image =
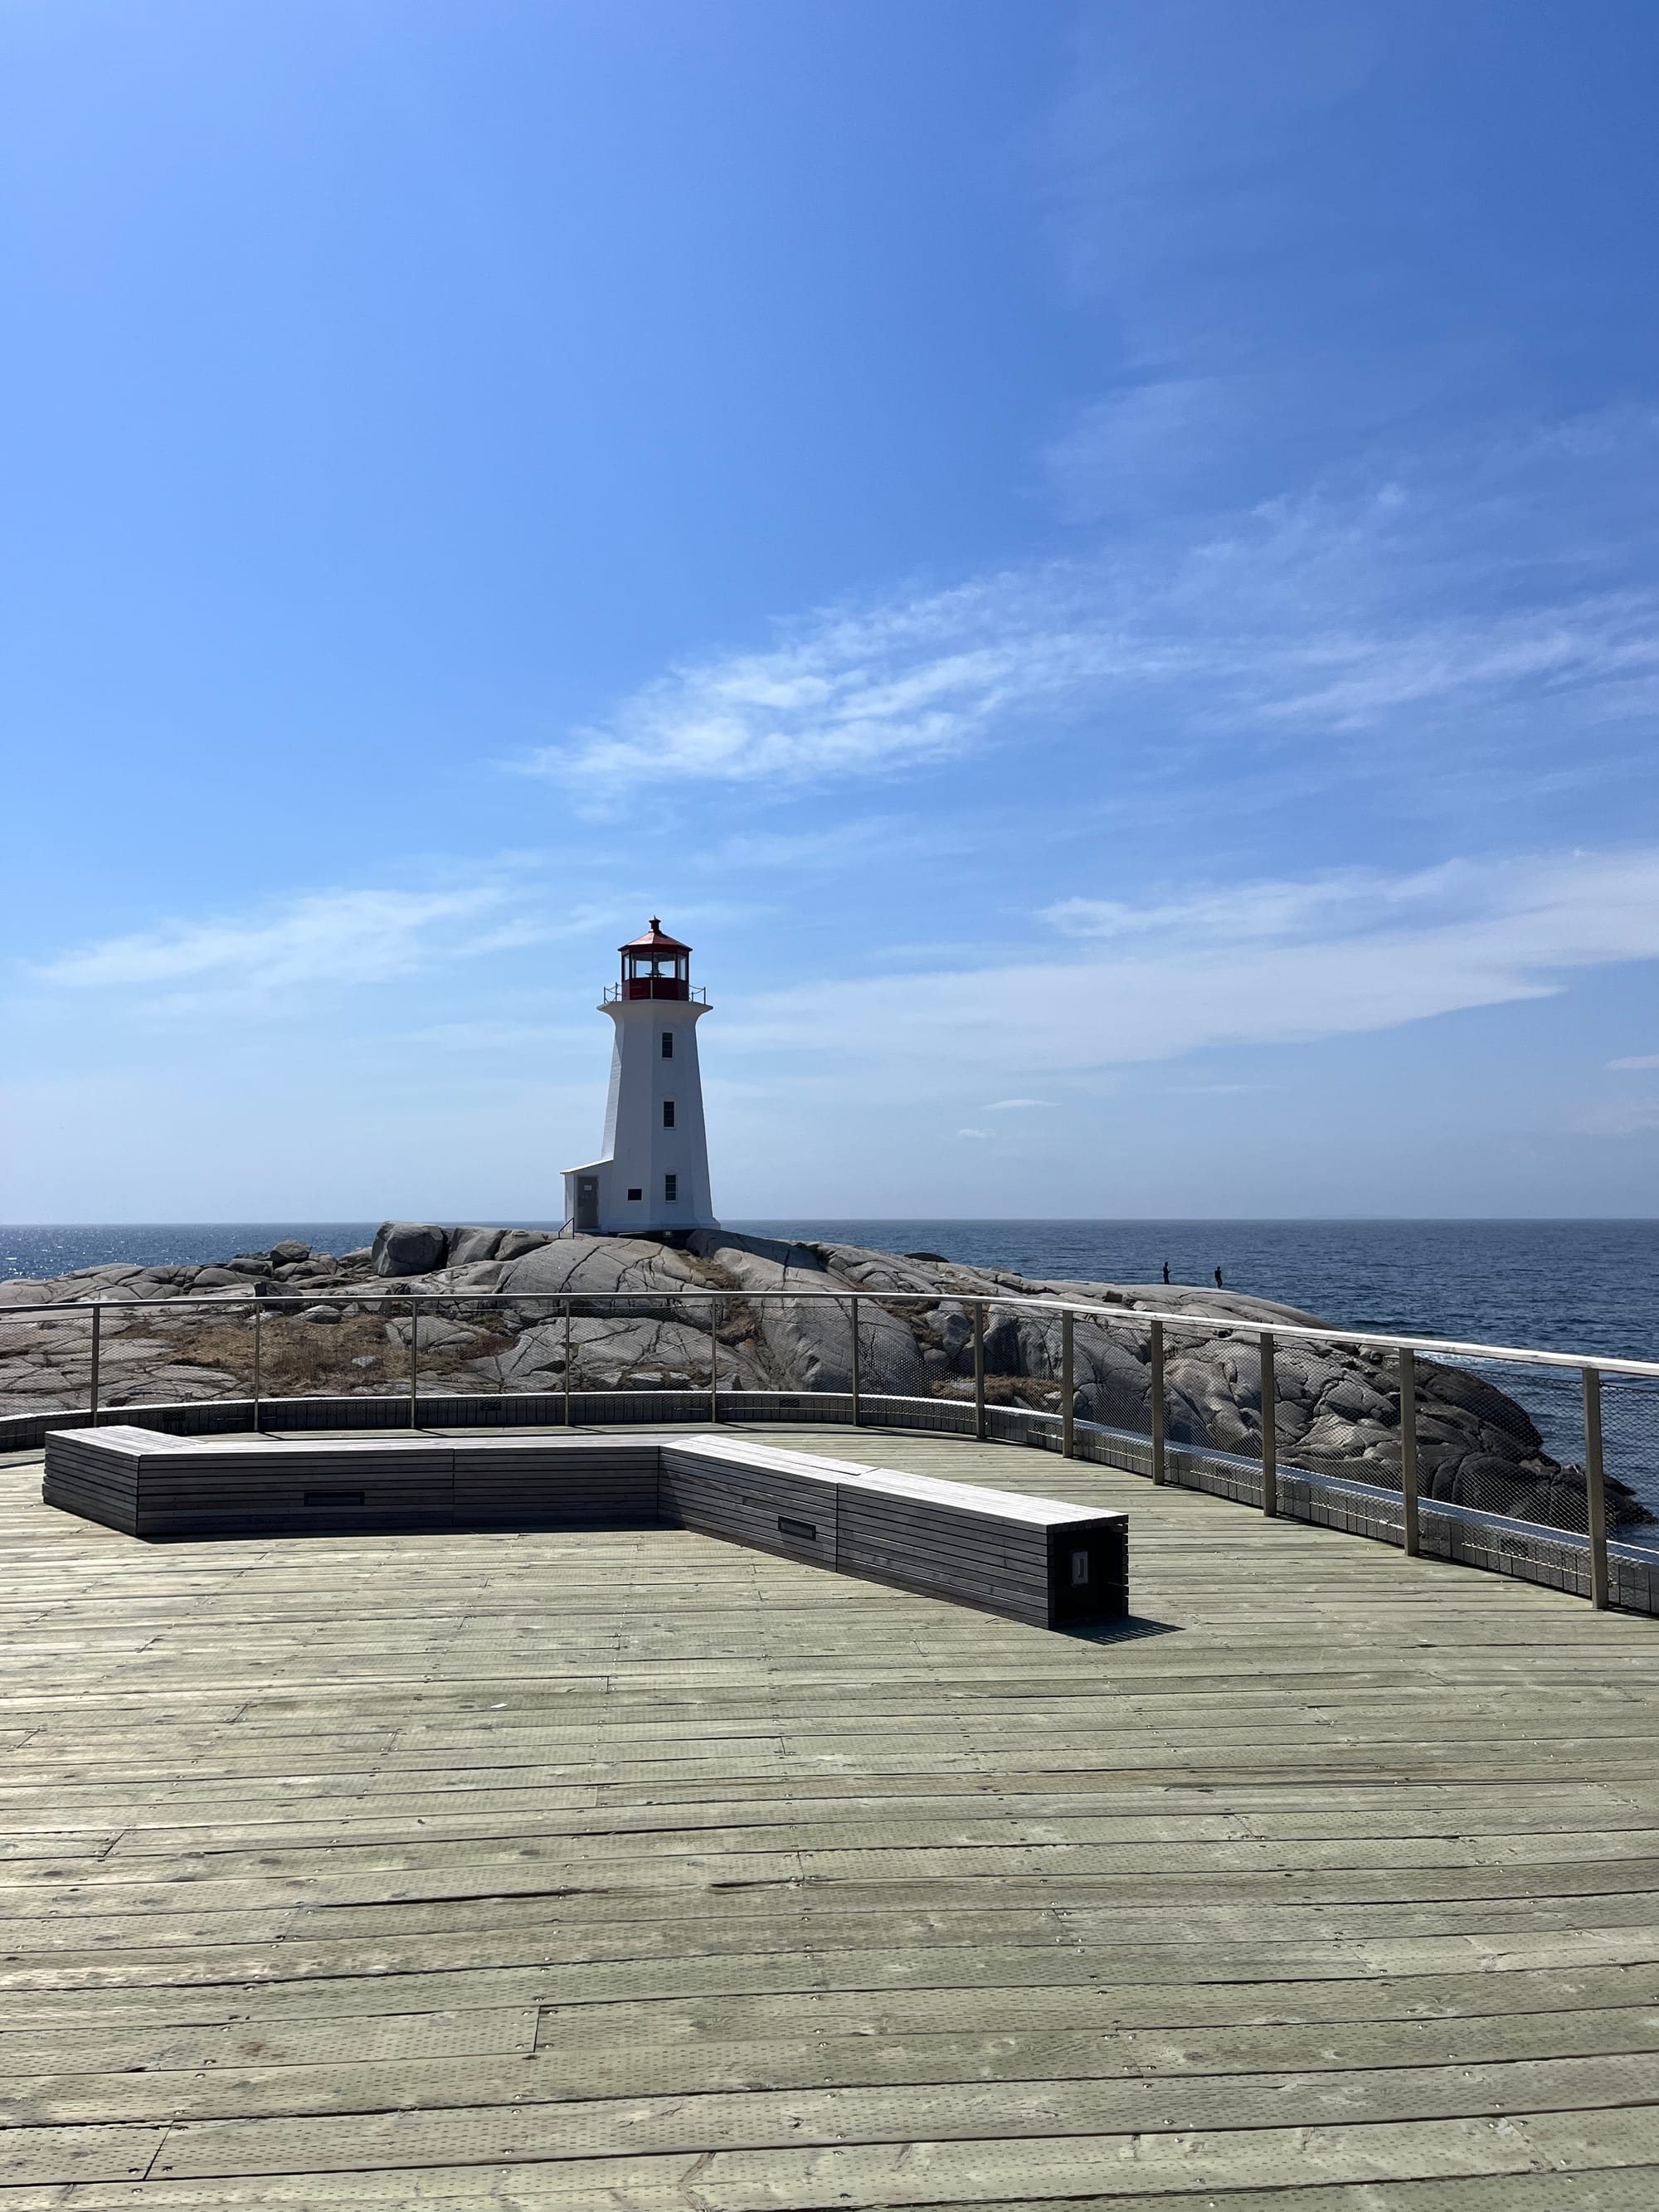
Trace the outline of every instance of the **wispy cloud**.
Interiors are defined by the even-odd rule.
[[[520,764],[526,773],[557,777],[598,798],[647,780],[796,783],[832,774],[864,773],[951,757],[981,738],[1002,717],[1043,701],[1059,702],[1105,673],[1115,658],[1113,641],[1066,622],[1059,605],[1075,586],[1060,572],[1000,575],[883,607],[823,612],[799,626],[774,648],[676,669],[626,699],[606,724],[577,729],[567,743],[538,749]]]
[[[1401,876],[1369,868],[1332,871],[1300,879],[1261,880],[1230,885],[1195,887],[1163,900],[1140,903],[1073,896],[1041,910],[1040,917],[1066,935],[1087,940],[1176,942],[1281,939],[1300,935],[1337,936],[1406,920],[1423,921],[1463,909],[1480,872],[1466,863],[1451,863]]]
[[[1252,886],[1249,910],[1259,913],[1279,893],[1276,927],[1241,933],[1214,896],[1159,902],[1143,931],[1117,917],[1114,932],[1126,947],[1103,957],[827,983],[751,1002],[729,1025],[726,1048],[821,1050],[895,1066],[1080,1071],[1170,1058],[1202,1047],[1311,1040],[1389,1028],[1458,1010],[1549,995],[1584,968],[1659,956],[1659,848],[1617,853],[1556,854],[1434,872],[1433,877],[1369,878],[1370,916],[1346,914],[1340,933],[1323,927],[1328,885],[1316,882],[1298,908],[1294,886]]]
[[[773,646],[674,668],[622,701],[611,715],[526,757],[521,772],[557,780],[601,807],[640,785],[676,782],[790,786],[951,761],[984,747],[1081,727],[1097,763],[1103,753],[1136,774],[1224,734],[1231,768],[1290,745],[1326,767],[1334,741],[1376,773],[1382,763],[1501,757],[1511,774],[1533,744],[1556,767],[1565,732],[1624,723],[1659,706],[1659,585],[1635,488],[1654,481],[1659,437],[1650,417],[1629,414],[1587,426],[1578,440],[1531,434],[1446,466],[1279,501],[1174,536],[1152,530],[1126,538],[1109,555],[1007,568],[942,590],[814,614],[781,631]]]
[[[173,924],[69,950],[33,969],[33,981],[52,989],[123,993],[180,1011],[199,1010],[222,1003],[246,1010],[260,1001],[284,1001],[330,988],[375,984],[441,963],[475,958],[591,930],[601,917],[598,909],[584,908],[555,916],[537,909],[529,890],[493,882],[429,893],[379,889],[331,890],[306,894],[254,914]]]
[[[958,1139],[988,1139],[991,1133],[981,1129],[969,1127],[960,1127],[956,1133]]]
[[[1034,1097],[1012,1097],[988,1103],[981,1110],[996,1112],[1018,1109],[1046,1108],[1051,1105],[1053,1102]]]
[[[1659,1054],[1616,1058],[1610,1060],[1606,1065],[1612,1071],[1637,1071],[1644,1072],[1659,1070]]]
[[[457,926],[476,923],[501,903],[501,893],[494,888],[434,894],[382,890],[327,891],[299,897],[262,920],[223,918],[112,939],[60,955],[36,971],[46,983],[76,988],[149,988],[230,976],[252,989],[276,989],[321,982],[377,981],[418,965],[441,931],[453,939]]]

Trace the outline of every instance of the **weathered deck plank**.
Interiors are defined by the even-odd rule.
[[[914,1435],[879,1439],[887,1464],[1132,1512],[1133,1632],[1062,1638],[672,1530],[264,1538],[151,1548],[40,1505],[38,1460],[0,1470],[0,1533],[12,1563],[0,1613],[0,2208],[444,2203],[783,2212],[830,2205],[1197,2207],[1218,2191],[1236,2212],[1613,2212],[1659,2201],[1659,1644],[1650,1623],[1098,1469]],[[779,1438],[842,1456],[845,1431]]]

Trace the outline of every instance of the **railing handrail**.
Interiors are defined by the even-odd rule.
[[[603,990],[603,1004],[637,1002],[655,1000],[659,1003],[694,1003],[706,1005],[708,1001],[707,987],[686,984],[683,990],[676,989],[672,994],[665,993],[657,1000],[657,994],[647,990],[635,994],[630,993],[627,981],[617,981],[605,984]],[[631,980],[645,985],[660,980],[665,982],[674,980],[641,977]]]
[[[1659,1379],[1659,1363],[1589,1352],[1567,1352],[1342,1328],[1312,1327],[1268,1316],[1212,1315],[976,1290],[904,1291],[850,1285],[837,1291],[641,1286],[629,1291],[603,1291],[579,1286],[487,1291],[462,1286],[444,1290],[401,1291],[392,1287],[399,1279],[377,1276],[364,1285],[273,1285],[271,1291],[237,1293],[228,1287],[163,1298],[70,1298],[0,1309],[15,1318],[105,1307],[116,1311],[199,1305],[270,1304],[275,1294],[287,1303],[314,1291],[313,1302],[518,1304],[570,1299],[586,1304],[682,1301],[813,1302],[843,1304],[851,1297],[871,1298],[878,1303],[998,1306],[1058,1316],[1068,1313],[1125,1327],[1158,1321],[1168,1327],[1257,1334],[1267,1327],[1277,1339],[1401,1351],[1463,1359],[1479,1358]]]

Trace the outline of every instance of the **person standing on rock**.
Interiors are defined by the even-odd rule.
[[[1169,1285],[1171,1279],[1170,1268],[1170,1264],[1167,1259],[1163,1262],[1163,1281],[1165,1285]]]
[[[1222,1268],[1218,1265],[1214,1271],[1214,1279],[1215,1286],[1219,1290],[1224,1288]]]

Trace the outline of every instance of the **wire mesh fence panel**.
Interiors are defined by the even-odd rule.
[[[1001,1407],[1013,1413],[1058,1417],[1060,1413],[1060,1378],[1063,1361],[1064,1318],[1062,1312],[992,1303],[987,1307],[984,1338],[985,1390],[988,1406]]]
[[[1309,1344],[1280,1337],[1275,1343],[1273,1363],[1275,1433],[1279,1466],[1288,1471],[1361,1482],[1398,1492],[1401,1481],[1401,1403],[1398,1358],[1389,1350],[1347,1344]]]
[[[852,1298],[781,1300],[737,1295],[712,1302],[720,1336],[722,1389],[762,1391],[807,1391],[851,1395],[854,1364],[854,1302]],[[857,1336],[862,1389],[878,1390],[887,1387],[890,1318],[871,1298],[859,1297]]]
[[[897,1399],[974,1397],[971,1313],[955,1300],[946,1309],[906,1299],[866,1294],[858,1300],[857,1328],[858,1374],[860,1395]],[[838,1301],[803,1304],[797,1327],[805,1331],[801,1347],[808,1356],[795,1371],[811,1373],[820,1389],[849,1392],[852,1387],[853,1319],[848,1308]]]
[[[973,1401],[976,1428],[982,1390],[985,1434],[988,1440],[1058,1449],[1061,1424],[1060,1379],[1064,1358],[1064,1316],[1060,1310],[988,1300],[984,1305],[979,1355],[975,1355],[972,1334],[957,1358],[966,1373],[951,1378],[951,1399]]]
[[[388,1314],[407,1309],[379,1300],[354,1310],[302,1304],[298,1299],[271,1297],[258,1302],[261,1402],[307,1399],[383,1396],[407,1390],[407,1352],[391,1333],[400,1324],[388,1320]]]
[[[1258,1333],[1254,1328],[1183,1323],[1165,1328],[1165,1425],[1170,1445],[1200,1453],[1210,1451],[1244,1460],[1260,1460],[1261,1447],[1261,1352]]]
[[[1422,1506],[1452,1505],[1582,1534],[1587,1529],[1578,1384],[1573,1371],[1500,1360],[1436,1360],[1419,1353],[1414,1358],[1417,1485]],[[1404,1463],[1400,1355],[1393,1347],[1279,1340],[1273,1361],[1278,1465],[1286,1471],[1400,1492]]]
[[[1077,1316],[1073,1324],[1072,1372],[1074,1456],[1149,1476],[1152,1473],[1152,1441],[1154,1432],[1151,1327],[1138,1318],[1117,1322],[1089,1314]],[[1065,1411],[1057,1392],[1057,1415]]]
[[[441,1370],[447,1379],[431,1386],[453,1390],[452,1376],[478,1394],[497,1396],[562,1395],[566,1388],[568,1343],[564,1308],[557,1298],[522,1301],[481,1297],[446,1303],[446,1314],[470,1334],[451,1341]]]
[[[860,1301],[861,1383],[865,1390],[878,1389],[970,1405],[975,1401],[974,1307],[970,1301],[949,1297],[893,1304],[872,1328],[871,1299]],[[890,1357],[879,1359],[879,1370],[885,1379],[878,1387],[872,1380],[871,1352],[896,1320],[902,1330],[906,1343],[902,1365],[914,1370],[906,1376]]]
[[[1258,1327],[1207,1321],[1188,1322],[1184,1318],[1160,1324],[1163,1344],[1162,1448],[1159,1454],[1165,1481],[1201,1488],[1255,1506],[1263,1502],[1262,1456],[1261,1338]],[[1135,1347],[1146,1358],[1144,1376],[1127,1376],[1119,1385],[1120,1401],[1133,1402],[1137,1391],[1143,1396],[1145,1428],[1151,1435],[1154,1385],[1150,1326],[1145,1343]]]
[[[1425,1511],[1443,1503],[1583,1535],[1589,1530],[1584,1481],[1582,1411],[1577,1378],[1571,1370],[1476,1358],[1449,1363],[1419,1356],[1416,1359],[1418,1480],[1420,1502]]]
[[[1150,1437],[1152,1431],[1150,1332],[1147,1323],[1136,1320],[1118,1323],[1090,1315],[1077,1318],[1073,1332],[1073,1372],[1076,1416],[1096,1425],[1139,1437]]]
[[[1659,1555],[1659,1378],[1601,1372],[1600,1388],[1604,1474],[1609,1535],[1621,1545]]]
[[[936,1297],[860,1300],[861,1389],[906,1399],[933,1399],[945,1407],[976,1407],[982,1389],[987,1413],[1003,1416],[999,1432],[1022,1443],[1042,1434],[1060,1418],[1064,1322],[1063,1312],[990,1300]]]
[[[504,1310],[487,1301],[445,1299],[413,1304],[406,1314],[388,1316],[383,1331],[403,1388],[410,1389],[411,1369],[417,1394],[449,1397],[500,1396],[506,1385],[505,1363],[511,1359],[514,1340],[504,1325]]]
[[[880,1297],[866,1293],[859,1299],[859,1372],[861,1418],[872,1423],[944,1435],[972,1436],[976,1432],[978,1394],[975,1348],[976,1303],[958,1297],[930,1296]],[[996,1402],[1006,1391],[988,1376],[988,1435],[1009,1443],[1025,1440],[1018,1418],[1001,1419]],[[836,1364],[830,1358],[822,1370],[825,1382],[833,1389],[841,1382]]]
[[[105,1410],[246,1399],[253,1394],[254,1347],[251,1302],[240,1296],[152,1305],[110,1302],[100,1312],[100,1401]]]
[[[507,1360],[513,1387],[518,1390],[563,1391],[568,1372],[570,1390],[591,1395],[708,1392],[718,1358],[708,1308],[660,1299],[611,1308],[574,1300],[570,1315],[556,1314],[534,1322],[518,1336]]]
[[[0,1314],[0,1415],[12,1417],[90,1407],[92,1384],[94,1322],[90,1305],[36,1314],[25,1307],[9,1308]]]

